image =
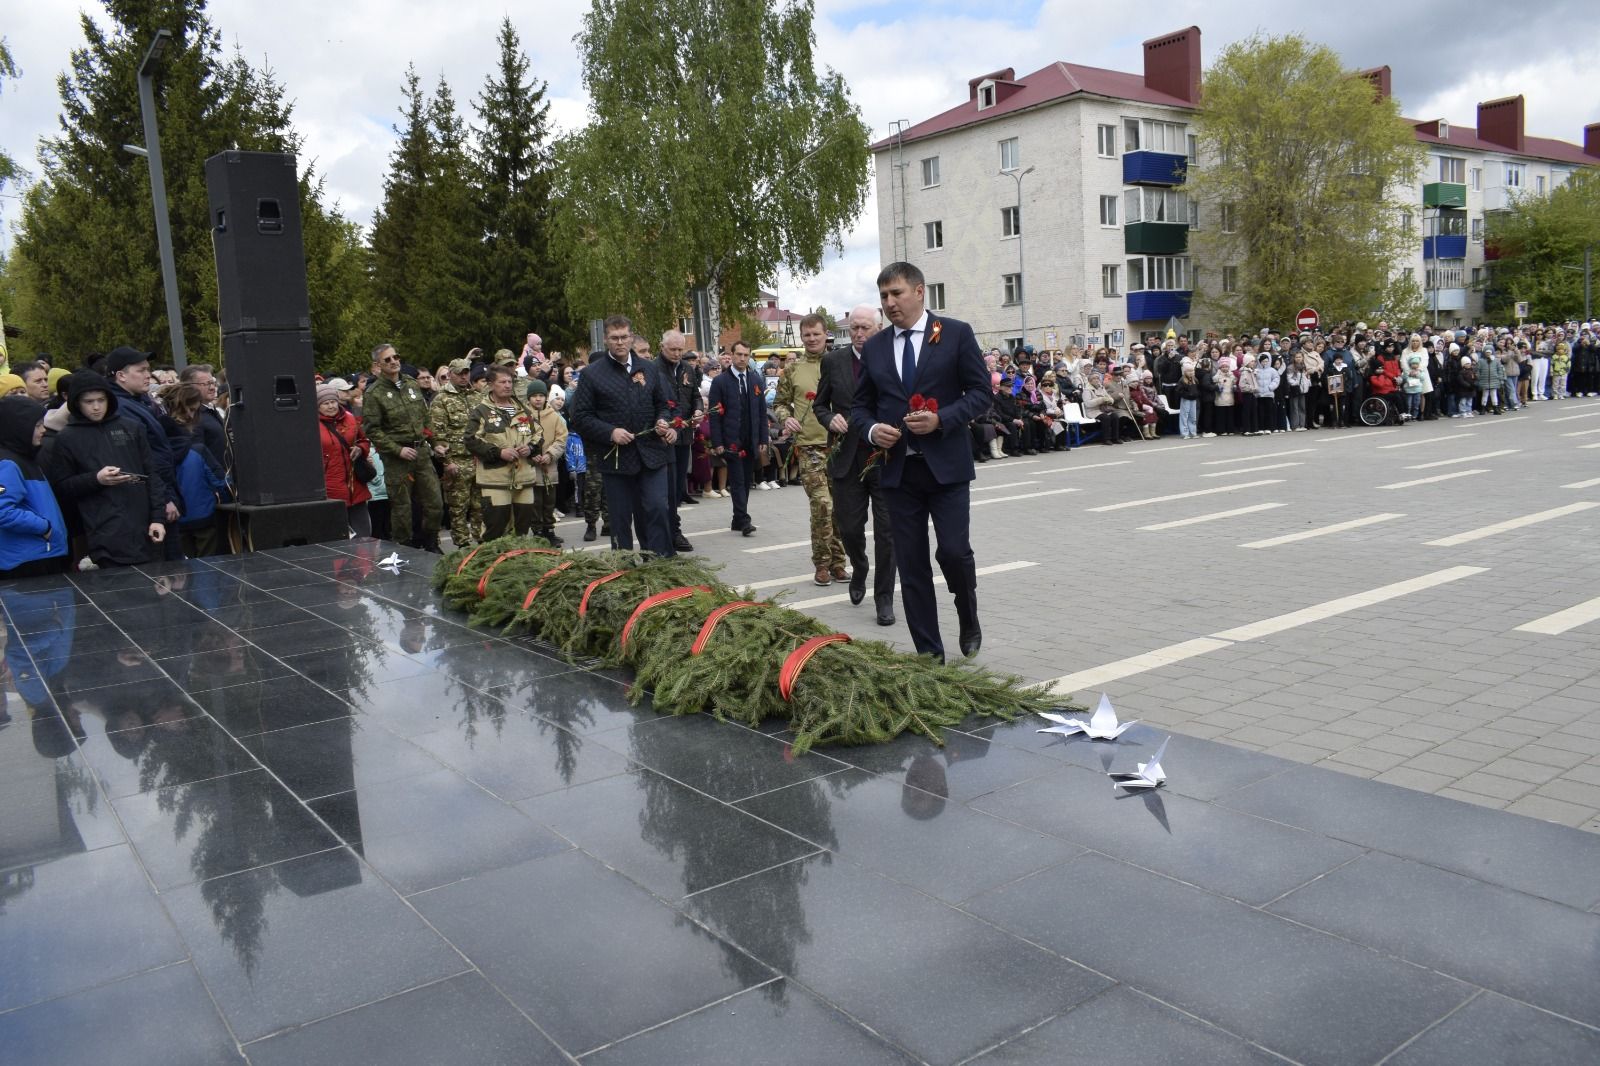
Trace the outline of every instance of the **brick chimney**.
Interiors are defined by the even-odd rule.
[[[1600,122],[1587,125],[1584,129],[1583,148],[1585,154],[1593,157],[1600,158]]]
[[[1524,97],[1520,95],[1478,104],[1478,138],[1517,152],[1525,150],[1524,125]]]
[[[1392,71],[1388,65],[1381,66],[1358,72],[1358,76],[1366,79],[1372,84],[1376,97],[1380,100],[1385,100],[1391,98]]]
[[[1144,42],[1144,80],[1148,88],[1182,99],[1191,104],[1198,104],[1202,70],[1201,47],[1201,32],[1198,26],[1191,27]]]

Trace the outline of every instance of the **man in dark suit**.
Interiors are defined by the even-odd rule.
[[[832,433],[841,436],[829,462],[835,517],[839,535],[852,566],[848,594],[853,605],[864,600],[868,567],[865,532],[869,503],[872,511],[875,565],[874,595],[878,624],[894,625],[893,597],[895,585],[893,539],[886,501],[881,487],[882,463],[866,464],[873,451],[849,419],[857,384],[862,373],[862,348],[878,327],[876,309],[862,304],[851,311],[848,321],[851,343],[824,355],[813,411]]]
[[[677,438],[669,419],[671,392],[667,380],[653,360],[637,358],[629,349],[634,334],[629,319],[615,315],[604,322],[607,353],[587,365],[568,404],[569,426],[582,437],[591,470],[600,470],[610,519],[613,548],[632,549],[636,514],[643,548],[660,556],[675,555],[668,511],[668,476],[673,464],[672,448]]]
[[[863,348],[861,377],[856,386],[850,423],[873,447],[885,451],[881,481],[890,517],[908,627],[918,653],[943,658],[929,554],[928,524],[931,518],[938,548],[934,554],[955,598],[961,654],[971,657],[980,649],[982,636],[977,613],[975,562],[969,538],[970,506],[969,487],[976,473],[967,426],[991,404],[991,390],[982,355],[969,324],[926,313],[924,275],[913,263],[895,262],[884,268],[877,279],[882,309],[891,326],[867,340]],[[912,397],[936,402],[936,410],[912,410]]]
[[[756,532],[747,510],[749,488],[753,479],[756,457],[769,440],[763,379],[750,368],[750,346],[742,340],[732,344],[732,366],[714,379],[709,393],[711,447],[727,461],[728,484],[733,500],[732,528],[749,537]]]
[[[669,518],[675,551],[689,553],[694,549],[681,530],[680,506],[687,498],[687,478],[692,459],[693,434],[700,417],[700,372],[683,358],[687,345],[685,335],[679,330],[670,330],[662,335],[660,351],[656,364],[666,379],[671,396],[669,403],[669,420],[677,431],[677,440],[672,452],[674,465],[669,474]]]

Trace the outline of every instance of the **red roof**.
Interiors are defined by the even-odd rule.
[[[1442,138],[1420,127],[1431,124],[1408,119],[1415,126],[1417,139],[1424,143],[1494,153],[1536,158],[1571,164],[1592,166],[1600,163],[1600,159],[1585,154],[1581,146],[1556,139],[1531,136],[1524,136],[1524,151],[1517,152],[1502,145],[1481,139],[1474,128],[1449,124],[1449,137]]]
[[[771,308],[763,306],[753,309],[752,315],[756,320],[764,322],[776,322],[798,320],[804,316],[782,308]]]
[[[972,99],[930,119],[910,127],[901,134],[904,141],[909,142],[1082,94],[1195,110],[1194,106],[1184,99],[1148,88],[1143,75],[1061,62],[1056,62],[1016,81],[1020,88],[997,102],[994,106],[979,111],[976,100]],[[892,147],[896,138],[889,137],[872,145],[874,152]]]

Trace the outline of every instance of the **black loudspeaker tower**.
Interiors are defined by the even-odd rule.
[[[253,506],[304,502],[326,498],[316,404],[312,343],[309,331],[227,333],[221,338],[229,397],[227,427],[231,463],[240,503]]]
[[[218,281],[219,317],[222,333],[277,330],[310,330],[311,324],[302,233],[300,195],[295,156],[285,153],[226,151],[205,160],[205,171]]]

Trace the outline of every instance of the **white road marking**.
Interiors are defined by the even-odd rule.
[[[999,497],[988,498],[971,502],[970,506],[975,507],[1011,501],[1033,499],[1063,494],[1079,492],[1079,488],[1072,488],[1054,489],[1033,493]]]
[[[1590,444],[1578,446],[1583,450],[1591,449],[1600,448],[1600,444]]]
[[[1100,666],[1084,670],[1055,679],[1048,684],[1053,693],[1064,696],[1081,691],[1092,691],[1112,682],[1192,658],[1231,646],[1231,642],[1207,637],[1202,637],[1160,648]]]
[[[848,592],[787,603],[783,605],[795,609],[806,609],[847,602],[849,598]],[[979,577],[1035,567],[1040,564],[1029,561],[1015,561],[1006,563],[977,568],[975,574]],[[933,585],[940,586],[946,584],[944,576],[936,573],[933,578]]]
[[[1011,467],[1019,465],[1028,465],[1040,463],[1043,459],[1033,458],[1025,458],[1019,459],[1011,456],[1007,456],[1004,461],[1007,467]]]
[[[1401,489],[1430,484],[1486,473],[1487,469],[1479,468],[1469,470],[1460,471],[1424,478],[1382,485],[1377,488],[1389,490]]]
[[[1200,465],[1224,465],[1245,462],[1259,461],[1263,459],[1274,459],[1286,456],[1309,453],[1315,450],[1310,448],[1302,448],[1282,452],[1248,456],[1230,459],[1206,461]]]
[[[1133,460],[1122,460],[1088,464],[1080,466],[1073,466],[1038,472],[1040,474],[1054,474],[1073,473],[1081,471],[1125,465],[1130,465]]]
[[[1288,613],[1213,634],[1216,639],[1235,641],[1249,641],[1336,616],[1415,592],[1451,582],[1487,571],[1485,567],[1457,566],[1313,605]]]
[[[1284,503],[1264,503],[1225,511],[1212,513],[1179,520],[1138,527],[1141,531],[1157,531],[1194,525],[1284,507]]]
[[[808,572],[804,574],[788,577],[769,579],[740,586],[754,591],[795,585],[804,582],[812,582],[814,572]]]
[[[1378,450],[1386,450],[1406,448],[1421,445],[1426,445],[1444,441],[1457,440],[1473,436],[1472,431],[1409,441],[1400,443],[1380,446]]]
[[[1052,692],[1063,696],[1098,688],[1112,682],[1232,646],[1236,642],[1257,639],[1487,571],[1484,567],[1461,566],[1439,571],[1326,602],[1243,626],[1171,645],[1064,676],[1048,683]]]
[[[970,490],[973,492],[979,492],[994,491],[1002,489],[1038,484],[1037,480],[1027,480],[1023,481],[1011,482],[992,485],[987,485],[975,486]]]
[[[1359,430],[1354,427],[1349,427],[1336,434],[1322,437],[1316,442],[1322,444],[1369,438],[1373,436],[1396,432],[1397,428],[1377,429],[1365,429]]]
[[[1262,480],[1222,486],[1214,488],[1141,499],[1120,503],[1087,508],[1091,512],[1102,513],[1178,500],[1237,491],[1267,485],[1281,484],[1283,479],[1265,479]]]
[[[1582,501],[1538,512],[1446,537],[1425,542],[1426,546],[1450,547],[1472,542],[1506,532],[1549,521],[1554,519],[1600,507],[1600,502]]]
[[[1299,461],[1269,464],[1257,467],[1241,468],[1207,473],[1199,476],[1206,478],[1215,478],[1245,474],[1250,474],[1284,468],[1306,465]]]
[[[1598,486],[1600,486],[1600,478],[1586,480],[1562,485],[1561,488],[1574,489],[1583,489]]]
[[[1445,466],[1471,462],[1518,453],[1521,449],[1503,449],[1490,452],[1458,457],[1407,466],[1405,469],[1412,470],[1425,470]]]
[[[1600,417],[1600,411],[1596,411],[1583,414],[1562,416],[1562,417],[1548,419],[1548,423],[1559,423],[1567,421],[1596,417]]]
[[[809,538],[804,540],[757,547],[743,550],[746,554],[761,554],[810,546],[811,542]]]
[[[1529,632],[1550,635],[1558,635],[1577,627],[1600,619],[1600,596],[1578,604],[1574,606],[1528,622],[1515,627],[1515,631]]]
[[[1251,549],[1269,548],[1372,525],[1395,518],[1404,517],[1404,513],[1382,513],[1352,520],[1267,539],[1244,543],[1239,547]]]
[[[1600,435],[1600,429],[1595,429],[1591,430],[1586,430],[1566,432],[1559,435],[1565,438],[1571,438]]]

